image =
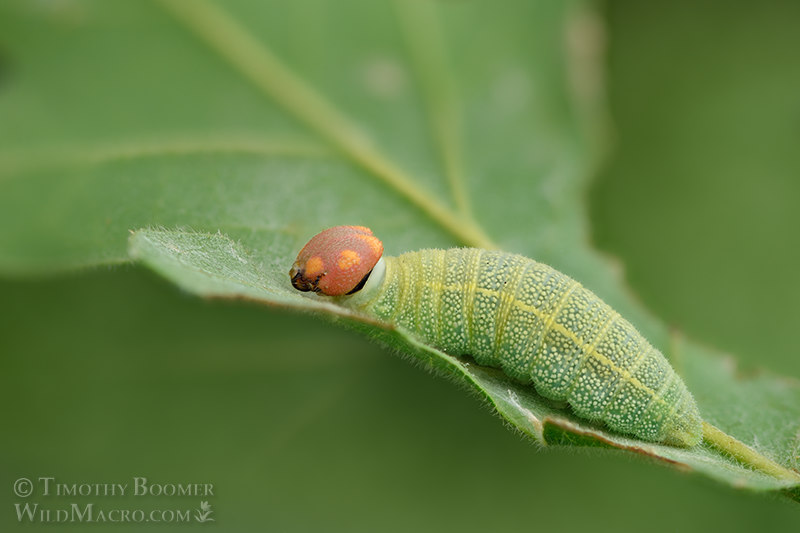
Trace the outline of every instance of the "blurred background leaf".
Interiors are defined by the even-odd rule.
[[[796,306],[800,293],[796,275],[800,249],[800,150],[800,38],[795,30],[800,19],[800,3],[788,1],[770,1],[759,7],[708,0],[699,3],[681,0],[657,6],[615,1],[607,4],[612,44],[609,65],[611,107],[617,129],[618,150],[592,189],[592,221],[597,244],[624,259],[626,277],[633,288],[655,313],[690,336],[736,354],[745,368],[764,367],[796,377],[800,376],[800,359],[791,333],[800,318]]]
[[[4,282],[1,350],[8,435],[3,444],[3,479],[49,474],[71,481],[120,480],[136,475],[180,481],[202,479],[216,484],[217,523],[229,529],[308,530],[510,529],[534,515],[537,526],[611,528],[634,528],[664,513],[655,529],[777,528],[790,523],[797,511],[780,501],[756,498],[609,454],[601,459],[560,450],[535,451],[477,408],[477,401],[352,336],[310,318],[243,306],[208,304],[183,297],[138,269],[120,268],[50,281]],[[0,268],[9,273],[124,261],[127,231],[150,223],[226,232],[254,249],[293,248],[322,226],[346,221],[367,223],[386,236],[388,252],[453,244],[454,238],[356,164],[337,155],[329,145],[262,94],[165,13],[148,4],[63,1],[4,4],[0,9]],[[693,336],[735,351],[749,345],[750,361],[794,376],[800,375],[790,343],[797,281],[779,265],[792,263],[792,209],[763,227],[775,205],[798,197],[796,174],[798,155],[775,144],[797,140],[797,58],[786,50],[797,49],[796,10],[788,1],[756,14],[711,3],[664,5],[654,12],[617,0],[609,5],[612,112],[619,121],[619,152],[594,190],[593,219],[603,244],[631,264],[631,282],[650,305]],[[587,214],[574,210],[595,163],[592,111],[568,96],[564,33],[582,12],[575,6],[541,2],[480,19],[470,4],[441,4],[461,116],[464,166],[477,218],[502,247],[547,261],[586,283],[665,346],[667,332],[619,290],[618,277],[586,245]],[[425,105],[425,86],[391,7],[376,3],[294,3],[290,6],[232,2],[224,5],[256,35],[268,35],[275,52],[352,117],[381,150],[426,184],[433,199],[451,196]],[[753,241],[729,240],[736,254],[716,256],[706,250],[743,216],[730,205],[753,206],[752,174],[735,172],[747,165],[763,170],[753,180],[771,179],[764,211],[749,217]],[[717,297],[733,286],[754,291],[733,303]],[[686,141],[687,115],[701,124],[696,143]],[[741,250],[769,250],[771,270],[752,284],[753,272],[764,272],[765,255]],[[711,142],[725,156],[705,156],[704,142]],[[708,196],[692,210],[691,188]],[[727,84],[708,71],[727,66]],[[752,326],[755,315],[780,325]],[[741,179],[722,179],[722,163]],[[751,110],[748,120],[732,120],[741,109]],[[350,21],[346,32],[330,21]],[[17,523],[8,504],[6,523]]]

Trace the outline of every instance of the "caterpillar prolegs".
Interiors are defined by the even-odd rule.
[[[333,296],[338,304],[397,325],[431,345],[453,355],[471,355],[478,364],[498,368],[517,381],[534,386],[538,394],[554,400],[567,401],[578,416],[603,422],[612,430],[633,435],[641,439],[688,447],[698,444],[702,437],[702,422],[692,395],[661,353],[647,342],[630,323],[578,282],[546,265],[516,254],[469,248],[409,252],[396,257],[382,257],[382,243],[366,228],[342,225],[319,233],[301,251],[290,273],[295,288]]]

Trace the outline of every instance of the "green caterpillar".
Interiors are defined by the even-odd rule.
[[[319,233],[301,251],[291,271],[292,283],[299,290],[310,290],[335,297],[336,303],[401,327],[430,345],[453,355],[471,355],[478,364],[498,368],[518,382],[532,384],[541,396],[567,402],[579,417],[604,422],[610,429],[646,440],[688,447],[698,444],[702,438],[702,421],[692,395],[661,353],[648,343],[630,323],[578,282],[548,266],[519,255],[478,249],[423,250],[394,257],[382,257],[382,243],[365,227],[341,226]]]

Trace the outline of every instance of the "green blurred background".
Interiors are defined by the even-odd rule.
[[[657,315],[692,337],[735,354],[746,367],[762,366],[796,377],[800,376],[800,359],[792,331],[798,327],[800,288],[797,276],[800,253],[800,2],[784,1],[755,3],[702,1],[680,1],[660,4],[610,1],[607,11],[611,38],[609,80],[613,118],[617,131],[617,151],[592,190],[591,210],[595,243],[623,260],[630,286]]]
[[[215,525],[144,527],[149,531],[210,527],[230,531],[466,531],[556,529],[702,531],[792,530],[800,518],[798,504],[736,491],[713,482],[612,453],[540,450],[508,429],[474,398],[447,381],[429,375],[357,335],[315,319],[245,304],[197,301],[147,272],[125,265],[41,281],[1,282],[0,390],[3,397],[2,480],[7,496],[14,478],[50,475],[64,481],[118,481],[141,475],[157,482],[213,482]],[[649,4],[623,0],[607,2],[610,104],[616,128],[616,149],[588,196],[595,244],[620,258],[632,289],[654,313],[691,337],[736,354],[745,369],[766,368],[789,376],[800,377],[800,363],[793,345],[800,284],[796,277],[800,184],[800,4],[791,1],[762,3],[690,1]],[[10,498],[3,498],[1,528],[17,526]],[[175,507],[197,506],[195,499],[177,501]],[[85,529],[79,526],[50,525],[50,529]],[[125,531],[134,527],[113,524],[108,530]]]

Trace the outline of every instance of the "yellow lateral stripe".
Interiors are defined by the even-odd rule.
[[[406,262],[398,261],[397,264],[400,270],[400,272],[396,275],[400,276],[402,283],[402,287],[399,291],[398,298],[398,302],[390,318],[390,322],[397,322],[397,316],[400,312],[400,311],[406,307],[406,301],[409,297],[411,292],[410,290],[411,276],[408,272]]]
[[[588,352],[600,362],[621,375],[623,380],[638,389],[643,391],[661,404],[666,405],[665,401],[657,395],[656,391],[645,385],[639,380],[626,370],[620,367],[610,359],[604,355],[598,352],[596,348],[591,348],[591,344],[585,342],[574,333],[555,321],[555,313],[550,316],[535,307],[525,304],[512,295],[507,297],[513,299],[513,305],[520,310],[529,312],[533,314],[542,321],[546,319],[551,323],[550,328],[557,331],[575,343],[582,351],[590,348],[592,349]],[[492,296],[502,300],[503,296],[500,292],[476,286],[473,292],[479,292],[488,296]],[[460,291],[464,289],[458,285],[448,285],[441,288],[444,290],[453,290]],[[471,284],[476,285],[477,281]]]
[[[629,373],[634,374],[645,359],[651,347],[648,343],[645,343],[639,352],[630,368]],[[614,397],[619,391],[625,381],[622,381],[617,384],[612,392],[611,391],[610,397]],[[601,413],[600,418],[603,419],[611,406],[610,401]]]
[[[414,299],[413,297],[414,324],[416,324],[419,329],[420,326],[420,304],[425,286],[420,284],[411,284],[411,280],[417,278],[417,275],[421,275],[425,267],[424,263],[425,259],[424,257],[419,261],[409,265],[410,275],[407,275],[404,281],[404,290],[414,289],[413,290]],[[435,286],[430,288],[435,290]]]
[[[555,322],[556,318],[566,303],[569,297],[573,294],[575,290],[581,286],[579,282],[570,278],[566,278],[568,283],[552,312],[546,318],[542,318],[545,314],[536,309],[533,313],[539,318],[543,320],[544,326],[542,334],[542,340],[546,337]],[[515,297],[513,301],[518,302],[518,301]],[[521,306],[526,306],[525,305],[520,302]],[[517,307],[519,308],[524,310],[524,307]]]
[[[463,308],[465,315],[465,320],[464,327],[467,341],[472,338],[473,330],[473,317],[475,294],[478,288],[478,270],[480,266],[480,262],[483,255],[483,250],[474,250],[474,256],[468,265],[468,269],[466,273],[466,279],[471,280],[464,289],[464,297]],[[442,286],[443,291],[454,286]]]
[[[657,396],[656,391],[645,385],[626,370],[620,367],[610,359],[604,355],[598,352],[596,348],[592,348],[589,353],[602,363],[607,366],[613,371],[618,372],[626,382],[643,391],[654,398],[665,404],[664,400]],[[575,343],[582,351],[590,347],[573,332],[562,325],[555,322],[555,314],[554,312],[551,322],[550,328],[562,334]],[[541,320],[544,320],[546,313],[532,306],[526,304],[515,298],[514,299],[514,306],[521,310],[531,312]],[[500,296],[497,292],[487,289],[478,289],[488,295]]]
[[[597,334],[592,342],[587,345],[578,345],[580,350],[581,358],[578,368],[579,370],[583,365],[587,358],[597,353],[597,347],[611,326],[621,316],[615,311],[609,307],[610,313],[606,321]],[[577,379],[570,388],[567,394],[570,394],[574,389],[577,384]]]
[[[663,394],[672,386],[676,379],[680,379],[678,375],[673,372],[666,378],[659,389],[655,394],[648,405],[645,408],[645,410],[649,408],[650,404],[657,399],[661,399]],[[671,407],[669,405],[669,411],[666,416],[660,414],[659,420],[671,418],[674,413],[682,402],[676,400]],[[662,405],[667,405],[665,401],[661,400]]]
[[[507,321],[516,300],[514,297],[523,281],[528,270],[533,263],[529,263],[523,267],[514,269],[514,273],[509,281],[500,292],[504,295],[500,308],[498,309],[495,321],[495,345],[499,349],[505,333]]]
[[[445,286],[447,273],[446,264],[446,256],[447,252],[443,252],[445,253],[433,254],[435,263],[435,271],[438,272],[439,278],[433,291],[436,293],[436,307],[435,316],[441,317],[443,302],[441,289]],[[442,331],[442,320],[435,320],[435,339],[437,347],[441,343]]]

